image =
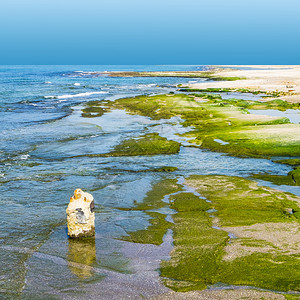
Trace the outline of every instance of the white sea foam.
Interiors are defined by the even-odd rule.
[[[52,84],[52,82],[48,81],[46,82],[44,83],[46,84]]]
[[[45,99],[63,99],[79,97],[84,97],[92,95],[101,94],[106,94],[109,92],[100,91],[98,92],[90,92],[74,94],[70,94],[57,96],[44,96]]]
[[[22,155],[19,157],[21,160],[25,160],[29,158],[31,156],[28,154],[24,154],[26,155]]]
[[[133,87],[140,88],[151,87],[158,86],[155,84],[140,84]]]
[[[93,74],[96,72],[88,71],[76,71],[73,73],[80,73],[86,75]]]

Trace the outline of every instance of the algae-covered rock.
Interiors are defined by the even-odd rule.
[[[170,207],[178,213],[172,214],[173,224],[172,228],[174,241],[174,248],[170,254],[171,258],[161,262],[160,273],[166,286],[176,291],[187,291],[204,289],[215,284],[221,283],[231,285],[250,286],[279,291],[300,291],[300,261],[299,210],[300,198],[292,194],[259,185],[254,181],[239,177],[220,175],[194,175],[186,178],[184,184],[199,194],[181,193],[173,193],[170,197]]]
[[[94,200],[92,195],[88,193],[84,192],[80,189],[76,189],[73,196],[70,198],[70,202],[66,210],[67,216],[68,235],[72,238],[85,237],[93,236],[95,232],[95,223],[94,204]]]
[[[201,148],[242,157],[276,157],[274,156],[300,157],[300,144],[299,124],[291,124],[288,118],[268,115],[267,110],[272,109],[282,110],[298,108],[298,104],[291,104],[281,100],[260,102],[261,101],[250,101],[239,99],[226,99],[226,101],[219,96],[203,93],[201,94],[174,94],[150,96],[140,96],[132,98],[124,98],[104,104],[106,109],[123,109],[132,114],[136,114],[149,117],[154,120],[169,119],[173,117],[180,118],[181,125],[190,129],[180,136],[189,138],[189,142]],[[155,148],[149,149],[149,140],[145,148],[143,145],[144,141],[142,140],[136,145],[130,140],[122,143],[110,156],[118,156],[120,152],[127,155],[129,151],[122,149],[117,149],[125,147],[145,149],[146,155]],[[249,109],[265,109],[267,115],[257,115],[246,111]],[[171,153],[175,153],[176,147],[171,147]],[[226,143],[219,143],[215,140],[221,140]],[[130,153],[135,153],[135,151],[130,150]],[[156,144],[161,141],[155,141]],[[166,154],[170,154],[169,150]]]
[[[288,175],[291,176],[291,177],[297,186],[298,185],[300,184],[300,167],[297,168],[290,172],[289,173]]]
[[[129,156],[150,155],[171,154],[175,154],[179,152],[181,144],[175,141],[169,140],[164,137],[162,137],[157,133],[148,133],[148,134],[138,137],[125,140],[115,147],[113,151],[103,156]]]

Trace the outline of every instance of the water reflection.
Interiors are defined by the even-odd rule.
[[[68,257],[68,266],[72,273],[81,279],[85,279],[89,278],[94,275],[93,267],[96,263],[96,247],[94,238],[89,238],[87,239],[69,239],[69,245],[67,259]]]

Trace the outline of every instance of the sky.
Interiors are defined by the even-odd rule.
[[[300,64],[300,0],[294,0],[180,0],[41,0],[0,0],[0,64],[64,64],[103,65],[134,64],[139,65],[168,64]]]

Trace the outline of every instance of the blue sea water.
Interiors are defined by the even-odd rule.
[[[138,157],[73,157],[78,155],[106,153],[127,137],[135,137],[150,131],[172,139],[178,139],[175,133],[184,132],[179,119],[154,121],[146,117],[130,115],[124,111],[115,110],[96,118],[83,118],[81,114],[85,101],[113,99],[144,94],[162,94],[176,91],[176,85],[192,81],[184,78],[114,78],[92,73],[111,71],[178,71],[201,70],[206,66],[0,66],[0,184],[1,188],[0,249],[0,293],[4,298],[73,299],[80,296],[88,298],[96,295],[96,287],[108,293],[121,280],[131,280],[137,282],[140,275],[146,276],[155,273],[159,260],[167,257],[171,246],[166,247],[166,251],[150,246],[135,245],[118,240],[128,231],[146,228],[149,217],[141,212],[117,210],[118,207],[131,207],[134,201],[142,201],[152,184],[166,177],[172,178],[194,174],[222,174],[248,177],[251,173],[267,172],[284,175],[292,169],[265,159],[250,159],[236,158],[195,148],[182,147],[179,154]],[[95,243],[82,244],[68,239],[66,233],[66,208],[75,188],[81,188],[93,194],[96,202],[96,236]],[[178,167],[178,171],[168,174],[150,172],[139,173],[131,171],[150,169],[166,165]],[[152,282],[143,292],[150,296]],[[281,188],[296,193],[292,186]],[[206,79],[192,79],[198,83]],[[131,293],[138,293],[139,285]],[[146,261],[152,261],[151,266],[145,265]],[[110,284],[103,278],[110,278]]]

